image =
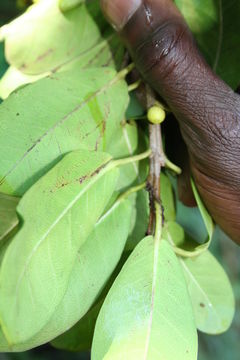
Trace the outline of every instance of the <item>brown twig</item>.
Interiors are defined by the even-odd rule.
[[[149,124],[149,132],[150,148],[152,152],[150,159],[150,168],[149,175],[147,183],[147,188],[149,192],[150,206],[150,216],[148,230],[148,234],[154,234],[155,225],[156,221],[155,206],[154,204],[156,200],[159,203],[161,203],[161,191],[160,184],[161,168],[165,166],[165,158],[163,150],[161,128],[161,124],[157,125]],[[146,86],[147,107],[148,109],[156,103],[156,99],[153,92],[150,87]]]

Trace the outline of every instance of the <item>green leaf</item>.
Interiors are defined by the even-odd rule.
[[[195,257],[200,255],[208,249],[210,244],[210,239],[206,242],[202,244],[200,244],[193,239],[178,223],[170,221],[165,223],[163,231],[163,236],[173,247],[175,253],[180,256],[185,257]]]
[[[125,251],[132,251],[141,240],[146,234],[149,221],[149,195],[147,191],[143,190],[138,192],[132,197],[132,199],[134,206],[134,207],[131,219],[131,229],[126,246]]]
[[[15,197],[8,196],[3,194],[0,194],[0,245],[2,240],[10,234],[17,226],[19,221],[17,216],[16,209],[19,199]]]
[[[206,228],[208,233],[209,239],[211,240],[213,236],[214,230],[214,224],[212,219],[210,215],[204,205],[197,190],[196,186],[193,180],[191,178],[191,183],[194,195],[199,209],[201,214]]]
[[[83,351],[89,351],[91,347],[94,331],[95,326],[98,315],[102,305],[102,301],[101,301],[95,305],[74,327],[51,342],[51,345],[58,349],[62,350],[78,352]]]
[[[117,76],[115,71],[108,68],[97,68],[85,70],[74,70],[59,74],[43,79],[32,85],[27,86],[13,94],[0,106],[0,151],[1,155],[0,172],[0,192],[22,196],[21,195],[31,186],[67,153],[82,148],[86,148],[90,150],[97,150],[108,151],[108,146],[123,119],[128,102],[128,95],[126,83]]]
[[[163,240],[157,245],[152,237],[147,237],[138,245],[127,261],[108,294],[98,318],[95,330],[92,352],[92,359],[127,359],[164,359],[172,360],[197,359],[197,335],[189,297],[186,287],[184,276],[179,263],[169,244]]]
[[[12,92],[24,85],[29,84],[35,82],[40,79],[55,73],[76,69],[95,68],[100,66],[116,68],[118,69],[122,61],[123,51],[123,46],[120,45],[118,37],[114,34],[110,34],[107,38],[100,41],[97,45],[85,52],[79,56],[61,65],[56,69],[52,69],[51,71],[45,72],[35,75],[27,74],[19,70],[13,66],[10,66],[8,70],[5,73],[0,81],[0,97],[5,100]]]
[[[54,347],[72,351],[89,351],[91,348],[96,321],[101,308],[103,304],[104,300],[117,276],[120,272],[122,268],[130,254],[124,251],[118,263],[97,300],[93,306],[85,316],[76,324],[69,330],[52,341],[51,343]],[[132,207],[131,202],[119,198],[118,206],[113,207],[115,213],[116,219],[118,215],[122,216],[121,224],[122,224],[121,228],[123,228],[127,221],[126,217],[128,214],[126,211],[128,206],[129,210]],[[106,217],[103,222],[106,230],[108,225],[117,230],[113,223],[111,225],[110,221],[106,222]],[[118,236],[118,241],[123,239],[120,233],[115,232]],[[111,233],[111,238],[115,235],[112,231]],[[124,239],[126,239],[127,232],[125,230],[125,235]],[[114,246],[114,241],[111,240],[112,246]],[[124,210],[123,203],[125,203],[125,213]],[[121,212],[119,205],[122,206]],[[114,223],[117,225],[117,221]],[[122,230],[122,235],[124,232]],[[119,211],[117,210],[119,207]]]
[[[18,211],[25,224],[15,237],[8,248],[3,261],[0,273],[0,287],[1,291],[0,306],[1,325],[9,344],[21,343],[33,337],[46,323],[50,319],[66,292],[74,262],[77,256],[79,248],[83,245],[109,200],[115,188],[119,170],[107,165],[111,158],[108,154],[79,150],[68,155],[46,175],[41,179],[25,194],[18,207]]]
[[[124,55],[124,47],[120,42],[118,36],[108,29],[106,31],[106,23],[100,10],[99,2],[95,0],[78,6],[64,14],[60,11],[56,0],[43,0],[30,7],[25,13],[9,24],[4,26],[0,30],[0,35],[5,41],[5,47],[6,57],[11,66],[0,82],[0,97],[5,99],[16,89],[25,84],[34,82],[41,78],[54,73],[67,70],[94,67],[107,66],[119,69]],[[64,1],[65,6],[73,5],[73,1]],[[101,27],[104,31],[104,35],[101,34]]]
[[[109,211],[101,217],[101,219],[95,224],[94,229],[78,252],[71,275],[66,293],[50,319],[38,333],[31,339],[24,343],[18,344],[10,349],[0,330],[0,351],[4,352],[9,351],[23,351],[40,345],[50,341],[70,328],[80,319],[85,315],[101,292],[112,272],[120,259],[128,234],[132,208],[131,203],[127,200],[122,200],[115,203]]]
[[[227,82],[234,90],[239,84],[240,62],[239,34],[240,32],[240,24],[239,20],[240,10],[240,2],[237,0],[221,0],[217,1],[209,0],[174,0],[185,17],[198,42],[200,48],[208,62],[221,78]]]
[[[67,14],[62,14],[58,6],[58,0],[42,0],[33,5],[22,15],[9,24],[2,27],[0,32],[0,36],[5,40],[5,48],[6,58],[8,62],[19,70],[27,74],[34,75],[50,71],[71,60],[81,55],[98,44],[100,39],[100,31],[94,19],[89,12],[87,5],[83,4]]]
[[[60,10],[64,12],[71,10],[76,7],[80,5],[81,4],[82,4],[87,0],[58,0]]]
[[[201,331],[210,334],[219,334],[225,332],[231,325],[234,315],[235,308],[234,301],[234,297],[231,285],[225,271],[212,254],[208,250],[199,256],[193,259],[179,259],[183,268],[187,284],[193,307],[197,327]]]
[[[107,151],[116,159],[132,156],[138,154],[138,133],[137,126],[134,122],[130,124],[123,122],[119,127],[110,141]],[[116,190],[121,190],[130,186],[138,180],[139,176],[139,163],[135,162],[124,166],[120,168],[120,174]]]
[[[3,76],[0,81],[0,96],[2,99],[6,99],[13,91],[25,85],[35,82],[40,79],[46,76],[48,74],[32,75],[25,74],[13,66],[10,66],[7,70]]]
[[[193,180],[191,180],[192,189],[199,209],[188,208],[184,206],[179,202],[177,204],[177,220],[181,225],[181,227],[178,223],[171,221],[164,223],[164,236],[170,243],[174,248],[175,253],[181,256],[186,257],[192,257],[197,256],[201,254],[208,249],[211,244],[213,238],[214,230],[214,224],[212,219],[210,215],[203,204]],[[208,234],[206,239],[205,234]]]
[[[175,203],[173,191],[171,183],[169,179],[165,174],[161,173],[161,199],[164,210],[164,217],[166,221],[174,221],[176,218]]]
[[[133,250],[135,247],[146,234],[148,226],[149,220],[149,195],[145,190],[138,192],[133,200],[134,202],[134,209],[132,217],[132,229],[127,242],[125,250]],[[171,182],[165,174],[161,173],[161,197],[162,203],[164,210],[164,216],[166,221],[176,218],[175,210],[174,197]]]
[[[185,205],[178,200],[177,199],[176,205],[177,215],[176,220],[184,229],[186,233],[190,236],[196,241],[202,243],[204,243],[208,237],[208,234],[203,220],[201,214],[199,210],[200,209],[196,207],[194,208],[185,206]]]

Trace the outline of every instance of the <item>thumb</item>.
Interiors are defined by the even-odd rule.
[[[240,179],[239,175],[240,171],[240,96],[232,91],[227,85],[214,74],[201,55],[189,30],[182,16],[172,0],[102,0],[101,2],[104,13],[120,34],[142,76],[165,100],[179,122],[182,134],[190,156],[191,169],[199,191],[207,207],[215,220],[233,238],[240,243]]]

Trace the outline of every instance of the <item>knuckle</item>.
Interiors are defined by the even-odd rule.
[[[166,22],[157,27],[153,32],[152,31],[135,50],[135,62],[141,67],[143,74],[147,75],[151,72],[158,71],[158,75],[161,75],[165,77],[170,73],[175,71],[179,71],[179,67],[185,63],[188,54],[193,43],[190,33],[186,25],[181,21],[174,20]]]

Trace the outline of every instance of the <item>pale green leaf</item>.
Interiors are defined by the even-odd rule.
[[[210,240],[210,237],[206,243],[200,244],[193,239],[178,223],[170,221],[171,222],[166,222],[164,226],[163,233],[164,238],[172,245],[174,250],[177,255],[184,257],[194,257],[199,255],[206,251],[209,247],[211,238]]]
[[[164,239],[157,245],[152,237],[147,237],[137,246],[123,268],[108,294],[97,321],[93,342],[92,355],[92,360],[112,359],[132,359],[153,359],[174,360],[197,359],[197,335],[190,301],[181,267],[170,245]]]
[[[204,243],[208,237],[208,234],[205,225],[198,207],[193,208],[185,206],[183,203],[178,200],[176,201],[176,205],[177,215],[176,220],[193,239],[199,242]]]
[[[53,70],[66,62],[77,57],[98,44],[101,36],[100,31],[93,17],[89,13],[87,5],[83,5],[66,14],[62,14],[58,6],[58,0],[43,0],[33,5],[22,15],[9,24],[2,27],[0,33],[1,37],[5,40],[5,48],[6,58],[9,63],[24,73],[34,75]]]
[[[97,68],[86,70],[74,70],[52,76],[41,80],[14,93],[0,105],[0,151],[1,155],[0,172],[0,192],[17,195],[21,195],[67,153],[80,148],[86,148],[90,150],[97,150],[108,151],[108,146],[114,137],[114,133],[118,130],[125,113],[128,102],[128,95],[126,83],[118,78],[115,71],[108,68]]]
[[[137,126],[134,122],[130,124],[122,122],[112,138],[108,146],[107,151],[116,159],[127,157],[130,157],[137,154],[138,146],[138,133]],[[130,186],[139,179],[139,163],[135,162],[124,166],[120,168],[120,174],[116,190],[121,190]]]
[[[10,66],[7,70],[3,76],[0,81],[0,98],[5,99],[16,89],[27,84],[32,83],[46,76],[48,74],[32,75],[24,74],[24,73],[20,71],[16,68],[12,66]]]
[[[58,0],[60,10],[64,12],[71,10],[76,7],[80,5],[81,4],[82,4],[87,0]]]
[[[106,30],[106,23],[101,13],[99,4],[97,0],[85,3],[64,14],[60,11],[56,0],[42,0],[29,8],[25,13],[9,24],[4,26],[0,30],[0,35],[5,41],[5,49],[6,57],[11,66],[0,82],[0,97],[5,99],[16,89],[24,84],[33,82],[50,74],[75,68],[79,69],[84,68],[104,66],[119,68],[123,58],[124,49],[117,36],[112,31]],[[66,6],[70,4],[69,0],[64,2]],[[101,30],[102,26],[104,30],[103,36]]]
[[[43,344],[53,339],[73,326],[80,319],[86,314],[102,290],[120,258],[127,238],[132,208],[131,203],[127,200],[121,200],[114,204],[110,210],[105,214],[101,218],[95,225],[93,231],[78,252],[71,275],[66,293],[50,319],[34,337],[26,342],[19,344],[10,348],[6,341],[2,332],[0,331],[0,352],[13,351],[23,351]]]
[[[15,197],[4,195],[6,194],[0,194],[0,242],[11,233],[18,224],[19,221],[17,216],[16,209],[19,199]]]
[[[132,251],[141,240],[146,234],[148,226],[149,220],[149,195],[147,191],[143,190],[138,192],[133,196],[132,195],[132,199],[134,206],[134,207],[131,219],[131,229],[126,246],[125,251]]]
[[[210,245],[213,238],[214,230],[214,224],[212,219],[210,215],[206,209],[201,199],[193,180],[191,180],[191,184],[198,207],[198,209],[192,209],[183,206],[179,201],[177,205],[178,209],[177,220],[181,225],[181,226],[176,223],[172,221],[165,223],[164,230],[164,235],[167,240],[174,246],[174,251],[179,255],[185,257],[191,257],[196,256],[201,254],[208,249]],[[205,233],[207,235],[205,238]],[[202,237],[202,233],[203,235],[203,240]]]
[[[68,155],[29,190],[20,202],[17,210],[24,222],[22,227],[9,246],[4,257],[0,273],[0,287],[1,291],[0,306],[1,326],[9,343],[14,344],[23,342],[34,336],[46,323],[50,319],[66,292],[74,262],[77,256],[79,248],[83,245],[109,200],[115,188],[118,176],[118,169],[106,164],[112,159],[109,155],[102,153],[90,152],[86,150],[79,150]]]
[[[62,350],[78,352],[83,351],[89,351],[91,347],[96,321],[103,302],[101,301],[94,306],[74,327],[51,342],[51,345],[58,349]]]
[[[208,233],[209,238],[211,241],[214,231],[214,224],[212,219],[206,208],[203,203],[198,192],[195,184],[193,180],[191,180],[191,183],[194,195],[199,209],[201,214],[206,228]]]
[[[53,69],[50,71],[35,75],[27,74],[19,70],[13,66],[10,66],[8,70],[5,73],[0,81],[0,97],[5,100],[11,93],[20,87],[27,84],[35,82],[40,79],[55,73],[76,69],[87,68],[93,68],[101,66],[106,66],[115,68],[119,68],[119,66],[122,60],[123,51],[124,51],[122,46],[120,46],[118,37],[113,34],[104,39],[103,39],[95,46],[77,57],[66,62],[61,65],[57,68]]]
[[[164,210],[164,217],[166,221],[174,221],[176,217],[175,205],[175,201],[172,187],[171,183],[169,179],[165,174],[161,173],[161,199]]]
[[[234,297],[231,285],[227,276],[223,268],[209,251],[207,251],[197,257],[192,259],[180,259],[184,272],[193,307],[196,323],[199,330],[209,334],[219,334],[225,332],[231,325],[234,315],[235,308],[234,301]]]
[[[129,256],[129,253],[124,250],[120,260],[114,270],[97,300],[93,306],[85,316],[69,330],[50,342],[55,347],[61,349],[73,351],[89,351],[91,348],[96,321],[101,308],[106,297],[111,287],[117,276],[120,272],[124,264]],[[126,215],[127,216],[132,214],[127,212],[126,211],[132,207],[131,202],[125,200],[121,197],[113,208],[111,215],[117,216],[119,215],[123,217],[121,219],[117,219],[121,221],[121,227],[118,226],[119,221],[116,221],[115,224],[108,221],[106,216],[103,223],[102,221],[102,225],[111,226],[116,233],[118,241],[122,241],[123,238],[121,234],[125,234],[124,240],[126,238],[127,232],[127,228],[129,225],[130,216],[127,221]],[[117,226],[120,229],[124,229],[121,233],[117,230]],[[114,240],[112,240],[108,242],[110,243],[114,244]],[[111,230],[111,237],[115,235]],[[123,203],[125,203],[125,208],[125,213],[124,210]],[[105,226],[105,233],[107,234],[107,229]],[[120,204],[123,209],[120,210]],[[128,226],[124,226],[128,223]],[[112,254],[110,258],[113,258]]]

